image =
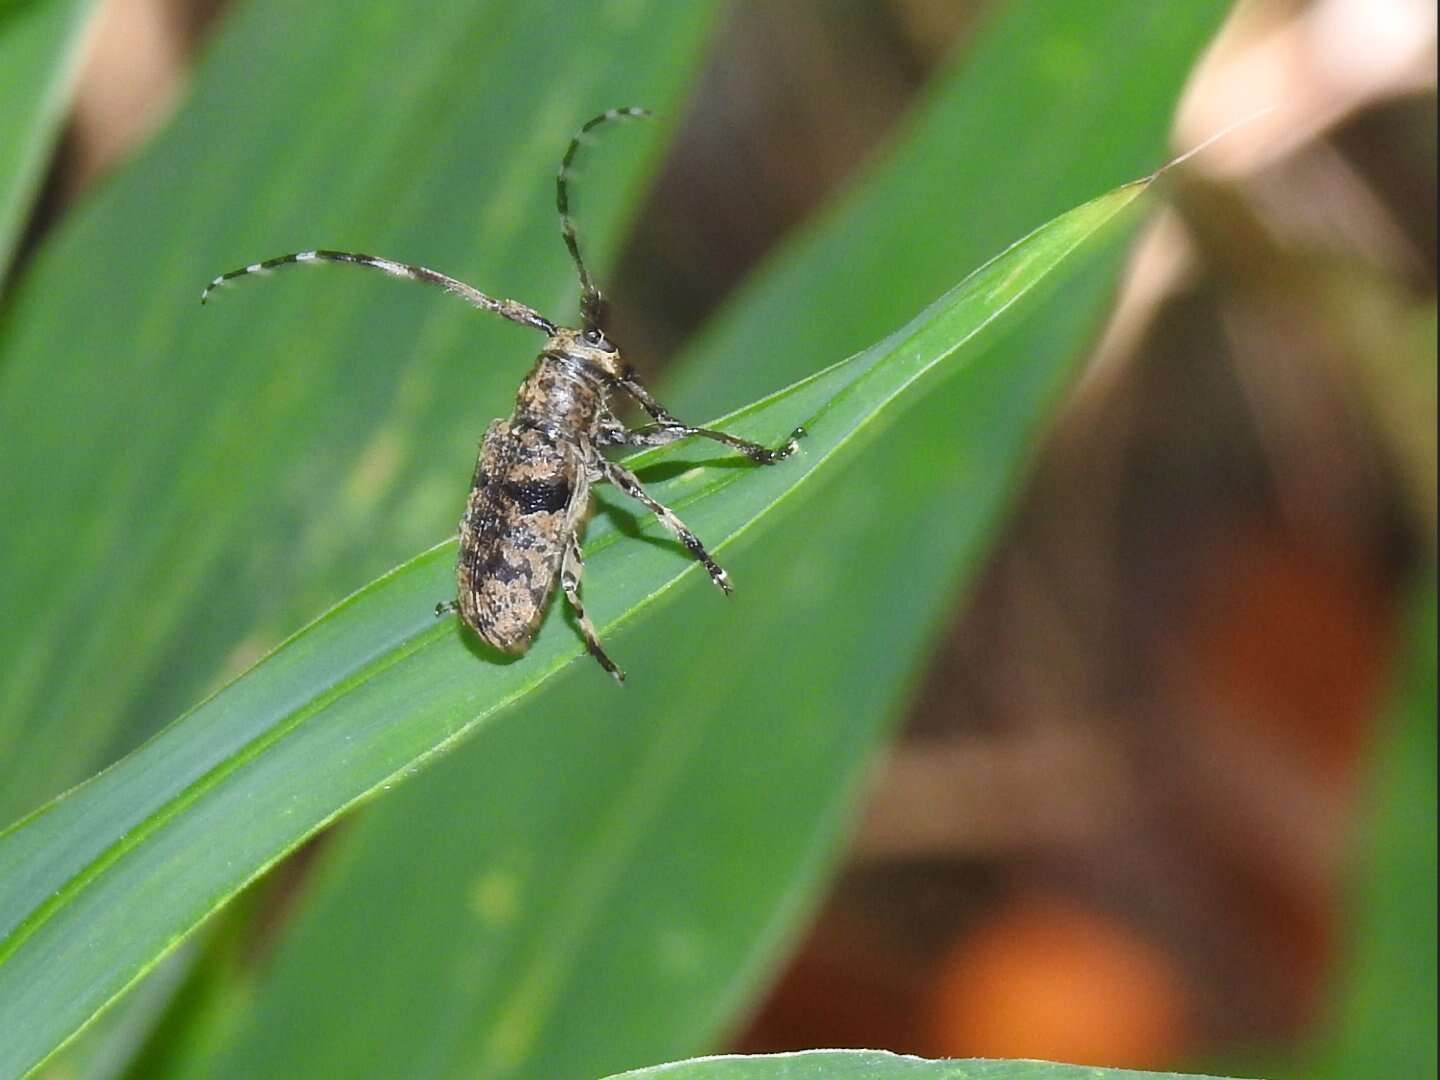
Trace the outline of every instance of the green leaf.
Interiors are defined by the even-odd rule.
[[[1363,847],[1358,849],[1354,928],[1334,1033],[1302,1073],[1314,1077],[1434,1075],[1437,1061],[1436,1005],[1437,801],[1436,754],[1436,699],[1437,592],[1432,566],[1414,594],[1402,641],[1398,677],[1382,736],[1372,782],[1374,810]]]
[[[61,122],[81,56],[83,33],[94,7],[94,0],[0,0],[0,101],[5,105],[0,110],[0,283],[4,280],[24,219],[42,179]]]
[[[1036,1061],[966,1060],[929,1060],[870,1050],[822,1050],[758,1056],[731,1055],[696,1059],[630,1071],[612,1076],[609,1080],[797,1080],[888,1080],[893,1077],[908,1080],[1163,1080],[1217,1080],[1192,1074],[1163,1073],[1103,1068]]]
[[[896,419],[866,453],[788,498],[765,529],[744,533],[722,554],[739,592],[723,604],[703,577],[688,576],[644,620],[606,638],[633,676],[622,694],[611,694],[586,663],[571,669],[364,814],[317,853],[311,888],[293,901],[296,915],[260,976],[234,985],[233,1027],[213,1036],[219,1056],[192,1059],[187,1076],[315,1075],[380,1069],[414,1076],[581,1075],[694,1053],[714,1043],[767,977],[822,886],[874,749],[927,656],[930,641],[1016,489],[1036,433],[1092,333],[1112,284],[1114,260],[1101,260]],[[942,79],[895,152],[818,230],[782,256],[686,365],[718,393],[679,392],[686,415],[703,416],[815,370],[888,331],[997,249],[1058,213],[1157,165],[1179,85],[1226,5],[1058,5],[1046,1],[1011,5]],[[612,586],[591,567],[587,602],[604,603]],[[1144,46],[1115,54],[1120,33]]]
[[[374,582],[297,635],[266,660],[116,765],[0,836],[0,1027],[13,1034],[0,1049],[0,1070],[24,1071],[53,1051],[247,882],[353,804],[384,789],[475,727],[579,660],[604,693],[619,693],[594,669],[556,607],[524,660],[498,664],[451,620],[436,622],[430,608],[453,589],[454,544],[447,541]],[[985,354],[986,328],[1043,283],[1049,290],[1094,268],[1095,247],[1085,248],[1145,188],[1135,183],[1069,212],[1008,250],[884,342],[725,420],[727,430],[772,441],[799,423],[810,432],[799,455],[774,468],[737,468],[705,446],[640,454],[635,463],[687,466],[652,488],[720,549],[743,532],[769,531],[772,511],[826,477],[842,475],[873,438],[936,379],[960,374]],[[595,580],[607,582],[604,595],[590,605],[602,633],[645,622],[695,567],[674,546],[636,542],[626,526],[604,518],[593,527],[586,555]],[[493,1050],[503,1068],[512,1054],[526,1052],[552,984],[543,972],[498,1018]],[[610,821],[622,845],[639,817],[624,814]],[[671,727],[672,754],[690,737],[683,724]]]

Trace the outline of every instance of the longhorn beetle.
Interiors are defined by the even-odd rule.
[[[579,275],[581,327],[559,326],[523,303],[491,297],[458,280],[425,267],[364,254],[317,249],[273,257],[218,276],[202,291],[202,305],[214,289],[236,278],[294,264],[328,262],[347,263],[442,288],[474,306],[544,333],[547,338],[533,368],[520,385],[511,417],[490,423],[482,442],[466,507],[459,524],[458,599],[437,605],[436,617],[457,610],[465,624],[490,645],[516,656],[529,648],[554,589],[557,576],[591,655],[620,683],[625,676],[604,651],[580,601],[579,587],[583,564],[578,538],[590,513],[590,485],[606,480],[653,512],[728,595],[732,589],[727,575],[683,521],[646,492],[632,471],[602,455],[604,447],[654,447],[695,435],[723,443],[762,465],[773,465],[793,453],[804,430],[798,429],[775,450],[719,431],[690,426],[675,418],[653,397],[604,332],[606,302],[585,266],[569,208],[568,183],[577,153],[589,132],[610,121],[650,116],[647,109],[630,107],[611,109],[587,121],[569,143],[556,177],[556,202],[562,238]],[[610,409],[609,397],[615,390],[631,397],[653,421],[638,429],[627,429]]]

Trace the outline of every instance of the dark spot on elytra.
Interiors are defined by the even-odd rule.
[[[533,481],[518,482],[508,481],[501,485],[501,489],[519,508],[521,513],[527,515],[535,513],[557,513],[569,504],[572,493],[571,485],[565,480],[555,482]]]

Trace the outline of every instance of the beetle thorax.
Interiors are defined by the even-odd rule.
[[[547,352],[539,357],[534,367],[519,388],[516,399],[515,419],[541,424],[557,426],[564,430],[578,432],[591,432],[605,408],[608,395],[608,387],[602,379],[569,356]]]

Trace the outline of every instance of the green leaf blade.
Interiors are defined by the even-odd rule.
[[[366,588],[122,762],[0,836],[0,909],[13,927],[0,943],[0,1022],[21,1034],[0,1050],[0,1067],[23,1071],[42,1059],[163,956],[211,911],[342,811],[393,782],[506,705],[586,657],[556,608],[526,658],[509,664],[488,663],[453,620],[433,621],[433,599],[450,591],[451,545],[440,545]],[[842,472],[861,446],[856,436],[883,417],[911,386],[949,366],[1003,312],[1062,267],[1072,276],[1090,265],[1075,249],[1102,232],[1141,189],[1132,186],[1088,204],[1043,228],[977,273],[901,332],[867,352],[743,411],[732,427],[743,434],[809,423],[816,429],[801,454],[769,469],[693,468],[653,488],[706,535],[728,540],[760,527],[770,511],[823,476]],[[639,621],[683,578],[700,576],[680,552],[647,550],[602,519],[586,549],[592,572],[607,582],[608,604],[595,606],[602,631]],[[640,455],[637,463],[714,461],[711,450],[689,447]]]
[[[1107,1068],[1027,1060],[1010,1061],[975,1059],[951,1060],[930,1060],[871,1050],[818,1050],[793,1053],[754,1056],[726,1055],[675,1062],[614,1075],[607,1080],[808,1080],[821,1077],[848,1080],[1023,1080],[1186,1080],[1181,1074]],[[1220,1079],[1185,1073],[1192,1080],[1216,1080]]]
[[[1412,584],[1399,638],[1389,702],[1379,728],[1367,786],[1367,819],[1354,844],[1350,910],[1351,933],[1334,1004],[1331,1029],[1284,1071],[1288,1075],[1340,1079],[1353,1076],[1428,1075],[1436,1071],[1437,1049],[1435,960],[1437,877],[1435,857],[1437,838],[1436,714],[1437,694],[1437,588],[1433,564]]]

